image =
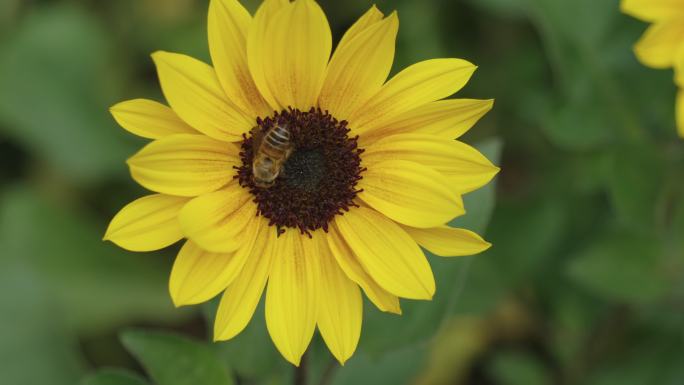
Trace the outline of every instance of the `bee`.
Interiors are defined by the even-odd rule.
[[[254,157],[252,165],[253,173],[253,180],[256,186],[260,188],[268,188],[274,185],[276,179],[281,172],[284,164],[291,154],[294,148],[291,139],[291,134],[290,130],[286,125],[276,125],[263,133],[258,128],[255,136],[254,147]]]

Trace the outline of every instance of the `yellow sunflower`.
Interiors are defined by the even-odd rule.
[[[679,88],[676,104],[676,118],[679,135],[684,138],[684,91],[680,88],[684,88],[684,0],[623,0],[621,4],[623,12],[641,20],[653,23],[646,31],[635,47],[635,53],[639,60],[645,65],[653,68],[662,69],[674,67],[676,72],[675,81]]]
[[[158,250],[186,238],[172,269],[169,288],[175,306],[202,303],[223,292],[216,317],[214,340],[228,340],[241,332],[250,321],[265,289],[265,323],[276,347],[288,361],[298,366],[317,326],[332,354],[343,364],[353,353],[358,343],[362,321],[362,291],[379,310],[401,314],[399,298],[430,300],[436,291],[432,270],[419,245],[439,256],[472,255],[491,246],[474,232],[446,226],[451,219],[465,213],[461,196],[489,182],[498,171],[478,150],[454,139],[463,134],[492,107],[492,100],[443,100],[463,87],[476,69],[470,62],[457,59],[434,59],[412,65],[386,82],[392,66],[398,23],[396,12],[386,17],[374,6],[345,33],[331,57],[332,36],[325,14],[314,0],[265,0],[253,18],[237,0],[211,0],[208,21],[208,39],[213,67],[180,53],[157,52],[152,55],[169,108],[152,100],[129,100],[111,107],[116,121],[129,132],[154,140],[127,161],[134,180],[154,193],[128,204],[113,219],[104,238],[128,250],[141,251]],[[267,170],[272,179],[269,184],[260,183],[255,170]]]

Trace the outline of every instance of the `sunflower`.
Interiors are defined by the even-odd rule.
[[[399,298],[429,300],[435,293],[435,280],[421,246],[439,256],[472,255],[487,249],[491,245],[471,231],[446,226],[451,219],[465,213],[461,196],[488,183],[499,170],[474,148],[456,140],[493,106],[491,100],[442,100],[465,86],[476,67],[460,59],[434,59],[412,65],[387,81],[393,61],[398,24],[397,12],[386,16],[373,6],[343,36],[333,55],[331,31],[324,13],[314,0],[265,0],[253,18],[237,0],[211,0],[208,18],[208,39],[213,67],[180,53],[156,52],[152,56],[168,106],[153,101],[137,99],[116,104],[111,110],[118,123],[131,133],[154,140],[127,161],[134,180],[154,193],[126,205],[112,220],[104,238],[132,251],[154,251],[186,238],[171,271],[169,289],[175,306],[203,303],[223,292],[216,315],[214,340],[228,340],[240,333],[250,321],[265,289],[265,315],[268,332],[280,353],[297,366],[317,327],[333,355],[343,364],[356,350],[362,323],[362,291],[380,311],[401,314]],[[254,167],[257,158],[264,156],[264,138],[285,127],[288,138],[280,144],[289,148],[273,158],[273,184],[265,187],[255,182]]]
[[[621,4],[623,12],[641,20],[653,23],[646,31],[634,48],[636,56],[645,65],[653,68],[662,69],[674,67],[676,73],[675,82],[680,89],[677,96],[676,105],[676,118],[679,135],[684,138],[684,89],[684,40],[684,0],[623,0]]]

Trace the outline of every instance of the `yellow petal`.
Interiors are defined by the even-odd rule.
[[[268,31],[271,27],[274,15],[289,5],[289,0],[264,0],[258,9],[249,29],[247,37],[247,50],[248,66],[253,80],[259,91],[262,96],[273,110],[280,110],[280,106],[268,86],[265,74],[265,58],[267,46],[264,42],[266,41]]]
[[[199,131],[216,139],[232,142],[242,141],[242,134],[249,131],[255,124],[254,120],[246,116],[229,101],[220,84],[213,69],[205,63],[184,55],[159,51],[151,55],[156,65],[163,93],[174,111],[186,122]]]
[[[676,118],[678,130],[678,133],[680,137],[684,138],[684,90],[679,90],[677,95],[676,106]]]
[[[364,268],[384,289],[397,296],[413,299],[431,299],[435,291],[435,281],[430,267],[424,255],[414,240],[398,225],[381,214],[371,209],[360,207],[335,217],[335,223],[341,234]]]
[[[363,305],[359,286],[348,278],[341,269],[327,244],[327,235],[319,231],[314,233],[314,238],[319,244],[320,277],[318,286],[319,298],[317,324],[326,345],[341,364],[351,357],[357,346],[361,330]]]
[[[245,234],[246,239],[239,249],[233,253],[214,253],[204,250],[192,241],[187,241],[180,251],[174,263],[171,273],[169,284],[169,290],[175,306],[180,306],[201,303],[212,298],[225,289],[233,281],[243,268],[247,259],[251,254],[258,228],[251,227],[251,232]]]
[[[376,23],[357,33],[355,37],[340,44],[336,50],[329,64],[325,81],[319,100],[321,110],[327,110],[339,120],[346,120],[353,111],[366,102],[370,97],[378,92],[388,76],[394,60],[395,42],[399,24],[396,12],[381,22]]]
[[[624,13],[629,14],[637,18],[648,21],[652,21],[671,18],[684,17],[684,0],[622,0],[621,4],[621,8]]]
[[[248,39],[248,55],[249,65],[256,84],[268,101],[271,96],[276,104],[273,108],[280,109],[290,107],[307,110],[315,106],[322,86],[332,46],[331,32],[325,15],[319,6],[312,0],[298,0],[293,3],[284,5],[270,15],[257,14]]]
[[[348,29],[340,40],[338,44],[338,49],[345,46],[354,38],[369,27],[375,24],[383,19],[384,15],[377,7],[376,5],[372,5],[370,9],[363,15]]]
[[[306,351],[315,329],[317,310],[317,293],[318,270],[317,261],[319,257],[316,243],[312,240],[303,236],[297,231],[289,229],[276,240],[276,251],[269,279],[265,303],[267,328],[275,345],[282,355],[291,363],[298,366],[302,355]]]
[[[349,247],[337,228],[334,222],[329,231],[327,239],[330,250],[339,265],[347,276],[361,287],[368,298],[377,308],[384,312],[388,312],[397,314],[401,314],[400,304],[398,298],[388,292],[377,284],[369,274],[364,270],[353,251]]]
[[[358,194],[359,198],[373,208],[390,218],[400,223],[414,227],[425,228],[439,226],[464,213],[463,204],[461,198],[447,182],[443,175],[432,169],[414,162],[399,160],[392,160],[367,164],[368,169],[363,175],[357,186],[364,190]]]
[[[156,139],[175,134],[183,133],[196,134],[199,133],[178,117],[176,113],[168,107],[160,103],[151,100],[141,99],[135,99],[118,103],[110,108],[110,111],[119,125],[128,131],[134,134],[145,138]]]
[[[465,229],[453,228],[447,226],[425,229],[414,228],[406,226],[401,226],[418,244],[436,255],[445,257],[456,256],[464,256],[478,254],[488,249],[492,245],[482,239],[479,235],[471,231]]]
[[[680,87],[684,87],[684,41],[678,51],[675,60],[675,83]]]
[[[256,226],[256,230],[248,231],[258,231],[258,235],[251,253],[239,275],[224,293],[217,311],[214,329],[214,341],[231,339],[242,331],[250,321],[258,304],[267,281],[274,255],[276,241],[276,232],[263,218],[259,220],[251,222],[249,226]]]
[[[238,0],[211,0],[208,18],[208,31],[210,54],[219,80],[227,97],[241,109],[254,118],[269,115],[271,110],[259,92],[251,76],[247,62],[247,37],[252,18],[248,11],[242,6]]]
[[[639,60],[645,65],[655,68],[667,68],[673,66],[679,49],[684,45],[684,20],[679,19],[660,22],[650,26],[635,46],[635,52]]]
[[[476,149],[461,142],[433,135],[421,134],[399,134],[386,137],[368,146],[363,156],[364,163],[370,170],[373,164],[386,161],[404,160],[421,164],[437,171],[447,178],[448,185],[460,193],[466,193],[474,190],[488,183],[498,172],[499,168],[495,166],[483,155]]]
[[[243,243],[243,231],[250,220],[256,216],[256,205],[251,201],[252,197],[249,192],[240,186],[237,181],[233,181],[221,190],[199,196],[188,203],[180,213],[179,220],[185,236],[206,250],[214,252],[233,252]]]
[[[136,251],[151,251],[166,247],[176,242],[182,238],[182,234],[178,219],[178,215],[182,207],[189,200],[186,198],[157,194],[140,198],[128,204],[116,214],[110,223],[103,240],[108,240],[127,250]]]
[[[382,126],[388,121],[401,114],[428,103],[448,97],[462,88],[472,75],[476,68],[473,64],[461,59],[432,59],[415,64],[403,70],[384,85],[380,91],[372,97],[368,103],[353,113],[349,120],[350,126],[355,133],[362,134]]]
[[[416,133],[437,135],[449,139],[456,139],[466,132],[493,107],[493,100],[455,99],[450,99],[432,102],[404,113],[385,123],[366,135],[362,135],[359,140],[360,146],[365,147],[382,137],[402,133]]]
[[[195,196],[218,190],[232,180],[235,172],[233,166],[239,165],[238,151],[234,145],[215,140],[203,135],[177,134],[153,141],[128,160],[133,179],[145,187],[153,191],[170,195],[187,196]]]

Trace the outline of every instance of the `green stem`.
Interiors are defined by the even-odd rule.
[[[327,385],[332,381],[334,373],[339,366],[336,361],[332,359],[324,371],[322,375],[320,380],[319,385]]]
[[[295,368],[294,375],[294,385],[307,385],[308,381],[308,361],[307,357],[309,352],[307,350],[302,357],[299,366]]]

